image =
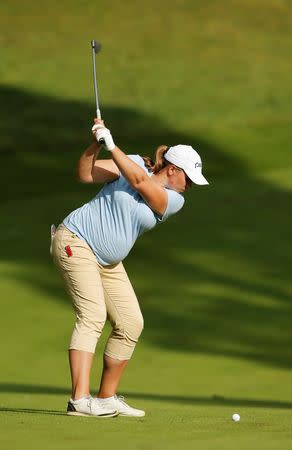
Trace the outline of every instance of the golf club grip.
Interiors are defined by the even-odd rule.
[[[105,144],[105,140],[102,138],[98,140],[99,144],[105,145],[103,144]]]

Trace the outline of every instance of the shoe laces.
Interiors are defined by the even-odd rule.
[[[119,396],[116,396],[116,399],[120,401],[123,405],[129,408],[129,405],[126,403],[125,398],[125,397],[121,395],[117,395]]]
[[[98,398],[94,397],[92,397],[88,399],[88,403],[87,404],[91,411],[93,412],[97,409],[96,408],[100,409],[101,408],[106,408],[106,405],[98,401]]]

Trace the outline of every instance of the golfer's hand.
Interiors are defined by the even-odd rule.
[[[110,130],[106,128],[101,120],[95,119],[95,124],[92,128],[92,132],[96,139],[100,144],[101,139],[104,143],[105,148],[109,151],[113,151],[116,147],[113,140]]]
[[[105,127],[104,121],[102,119],[94,118],[94,124],[99,124],[104,126]]]
[[[92,132],[93,137],[96,139],[96,132],[98,129],[105,128],[104,121],[100,119],[95,118],[94,121],[94,125],[93,125],[91,130]]]

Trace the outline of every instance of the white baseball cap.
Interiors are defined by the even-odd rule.
[[[177,146],[170,147],[164,155],[164,158],[178,167],[184,170],[184,171],[191,181],[198,185],[208,185],[209,183],[202,174],[202,162],[200,156],[191,146],[187,145],[175,145]]]

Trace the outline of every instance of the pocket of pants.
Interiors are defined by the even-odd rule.
[[[53,242],[56,232],[56,228],[55,224],[52,224],[50,230],[50,253],[52,256],[52,250]]]

